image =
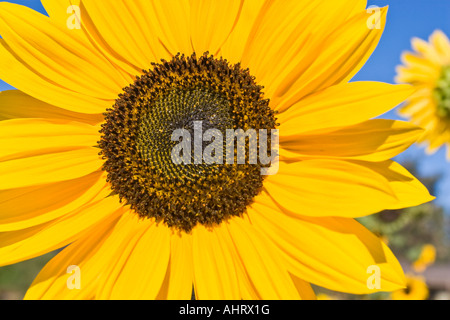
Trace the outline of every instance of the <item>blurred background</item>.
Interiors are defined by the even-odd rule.
[[[450,164],[445,157],[446,150],[442,149],[430,156],[425,154],[424,147],[415,145],[394,160],[404,165],[422,181],[437,198],[434,202],[417,207],[395,211],[387,211],[359,220],[384,240],[398,257],[409,279],[407,289],[393,294],[383,293],[362,296],[342,294],[315,287],[319,299],[381,299],[450,300]],[[400,56],[403,51],[411,50],[411,37],[418,37],[426,40],[434,30],[440,29],[450,37],[450,0],[368,0],[368,6],[389,6],[387,27],[379,45],[369,61],[352,81],[377,81],[394,83],[395,69],[400,63]],[[56,254],[50,253],[41,257],[14,265],[0,268],[0,299],[21,299],[36,275],[46,262]],[[12,2],[28,6],[45,14],[45,12],[39,0],[21,0]],[[381,117],[388,119],[401,119],[394,110]],[[0,81],[0,91],[14,89],[8,85]]]

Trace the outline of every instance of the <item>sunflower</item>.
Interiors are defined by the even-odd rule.
[[[324,293],[319,293],[318,295],[317,293],[316,299],[319,300],[335,300],[335,298],[331,296]]]
[[[424,278],[420,276],[409,275],[405,278],[407,278],[407,283],[406,288],[396,291],[391,293],[391,300],[426,300],[429,296],[429,290]]]
[[[49,17],[19,5],[0,2],[0,77],[17,89],[0,93],[0,128],[1,150],[0,265],[12,264],[64,247],[41,271],[26,294],[25,299],[190,299],[194,289],[196,299],[315,299],[311,283],[334,290],[358,294],[397,290],[405,285],[402,268],[388,247],[354,219],[384,210],[418,205],[433,199],[422,184],[392,158],[415,142],[423,130],[401,121],[371,119],[397,106],[413,92],[410,86],[368,82],[348,83],[374,51],[384,29],[387,8],[380,9],[379,28],[367,28],[367,21],[374,17],[366,12],[366,1],[282,1],[134,0],[98,1],[42,0]],[[280,153],[277,174],[261,175],[262,164],[175,164],[170,158],[172,148],[170,131],[182,127],[191,132],[199,119],[209,128],[223,130],[242,128],[279,130]],[[381,288],[368,289],[368,268],[377,265],[380,271]],[[69,286],[74,272],[78,272],[79,289]]]
[[[420,255],[416,261],[415,260],[412,266],[415,272],[424,272],[428,266],[432,265],[435,262],[436,258],[436,248],[431,244],[427,244],[422,247],[420,254]]]
[[[447,36],[441,30],[437,30],[431,34],[428,42],[418,38],[413,38],[412,45],[415,52],[407,52],[402,55],[402,60],[404,65],[397,67],[397,73],[396,82],[412,84],[417,90],[407,101],[403,107],[399,110],[400,115],[411,120],[414,123],[422,127],[426,130],[424,134],[418,141],[429,144],[426,150],[427,154],[432,154],[445,144],[447,147],[447,158],[450,159],[450,42]]]

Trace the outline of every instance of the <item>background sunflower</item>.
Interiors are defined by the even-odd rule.
[[[428,41],[417,38],[412,38],[412,46],[414,50],[402,53],[402,59],[403,65],[397,66],[397,71],[396,82],[412,84],[416,88],[416,92],[405,102],[403,107],[399,109],[399,114],[414,123],[426,129],[419,142],[426,145],[426,154],[434,154],[440,147],[447,146],[447,157],[450,161],[450,41],[445,33],[440,30],[436,30],[429,36]]]

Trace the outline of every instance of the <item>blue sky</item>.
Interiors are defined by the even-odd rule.
[[[368,5],[374,5],[382,7],[388,5],[389,7],[387,27],[378,47],[368,62],[353,80],[364,80],[379,81],[393,83],[395,75],[395,67],[400,64],[400,56],[402,52],[411,48],[410,41],[412,37],[419,37],[425,39],[436,29],[440,29],[450,36],[450,0],[368,0]],[[431,156],[425,156],[423,148],[414,146],[396,159],[400,162],[411,160],[418,160],[420,173],[426,175],[441,175],[442,177],[438,186],[436,202],[443,205],[450,214],[450,163],[446,162],[444,149]],[[44,12],[39,0],[18,0],[10,2],[26,5],[40,12]],[[383,116],[383,118],[398,119],[397,114],[393,111]],[[12,88],[0,81],[0,91]]]

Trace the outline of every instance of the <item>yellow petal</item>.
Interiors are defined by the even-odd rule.
[[[82,112],[92,114],[105,112],[105,110],[113,105],[114,100],[103,100],[85,95],[60,86],[52,82],[43,75],[37,73],[30,67],[22,63],[22,61],[11,52],[2,39],[0,39],[0,78],[4,81],[16,88],[33,97],[59,107],[76,112]]]
[[[163,224],[158,225],[154,223],[147,228],[136,243],[132,243],[132,251],[119,253],[127,257],[126,263],[118,263],[114,266],[118,269],[114,277],[109,277],[109,281],[112,287],[108,298],[113,300],[122,299],[130,300],[137,299],[155,299],[161,288],[168,268],[170,253],[170,229]],[[148,225],[147,221],[140,221],[139,223]]]
[[[231,63],[240,63],[245,50],[246,44],[250,37],[250,33],[255,26],[258,16],[262,16],[264,11],[269,7],[269,2],[262,0],[245,0],[243,4],[239,18],[231,33],[224,44],[220,47],[220,54]]]
[[[426,244],[422,246],[421,252],[419,258],[418,257],[416,261],[414,261],[412,266],[414,271],[417,272],[424,272],[427,268],[427,267],[435,263],[436,257],[436,247],[431,244]]]
[[[107,60],[108,59],[125,80],[130,83],[134,82],[135,76],[141,74],[142,70],[137,68],[113,51],[109,45],[101,36],[95,26],[91,18],[85,9],[80,0],[40,0],[49,16],[52,23],[61,28],[65,29],[69,28],[69,35],[81,42],[90,43],[94,44],[95,48],[101,51]]]
[[[69,33],[69,29],[56,28],[49,18],[26,7],[3,2],[0,6],[0,34],[10,50],[25,64],[54,83],[76,92],[100,99],[115,99],[123,87],[127,84],[111,64],[93,47],[75,40]],[[9,28],[14,25],[14,29]]]
[[[233,261],[233,257],[228,250],[226,244],[221,242],[214,230],[221,227],[217,227],[210,230],[202,226],[197,226],[193,231],[193,252],[194,274],[194,281],[196,298],[202,300],[239,300],[240,298],[238,281]]]
[[[398,83],[412,83],[418,85],[434,86],[434,85],[439,78],[440,74],[438,69],[431,73],[425,73],[422,69],[415,66],[413,67],[397,66],[396,69],[397,74],[394,80]]]
[[[265,180],[264,185],[269,194],[283,207],[290,211],[303,215],[312,216],[330,216],[359,217],[378,212],[396,204],[398,200],[387,179],[378,173],[364,166],[346,161],[321,159],[289,163],[280,162],[279,173],[269,177]]]
[[[88,124],[63,120],[31,119],[14,119],[0,122],[0,143],[2,147],[0,150],[0,162],[15,159],[26,158],[30,157],[79,149],[89,147],[94,147],[99,139],[100,135],[97,128]]]
[[[395,292],[391,293],[390,300],[426,300],[429,296],[430,292],[426,282],[425,277],[421,275],[407,274],[406,277],[406,288],[399,290]]]
[[[293,279],[294,285],[295,285],[302,300],[317,300],[316,295],[310,283],[307,282],[291,274],[291,278]]]
[[[436,51],[441,58],[442,65],[446,65],[450,64],[450,41],[446,34],[444,33],[440,30],[437,30],[433,32],[433,33],[430,37],[430,43],[432,43],[433,44]]]
[[[159,0],[154,1],[138,0],[129,2],[121,0],[107,6],[98,6],[98,1],[82,1],[81,14],[85,16],[83,24],[89,34],[104,52],[116,59],[118,64],[128,71],[128,69],[124,63],[129,63],[138,72],[151,67],[150,62],[158,62],[162,59],[169,59],[178,53],[191,55],[193,51],[190,35],[190,7],[189,0],[175,0],[171,1]]]
[[[434,104],[429,97],[424,97],[422,98],[417,98],[411,99],[411,98],[400,108],[398,110],[399,115],[406,117],[414,117],[413,121],[417,126],[418,122],[419,121],[415,121],[416,116],[425,110],[433,110],[434,112]],[[431,97],[431,92],[430,95]]]
[[[97,170],[102,166],[102,162],[98,154],[99,150],[95,148],[84,148],[82,149],[52,154],[35,156],[21,159],[0,162],[0,176],[2,176],[0,183],[0,190],[18,188],[36,185],[69,180],[78,178],[89,174]]]
[[[160,300],[191,300],[193,287],[193,268],[192,245],[192,236],[183,232],[174,232],[171,236],[170,265],[160,292],[156,298]]]
[[[18,118],[37,118],[56,119],[81,122],[93,125],[97,124],[103,121],[103,116],[100,114],[87,114],[75,112],[56,107],[34,98],[18,90],[9,90],[7,91],[0,92],[0,121]]]
[[[364,10],[343,24],[329,27],[333,32],[327,37],[320,38],[322,48],[317,49],[314,54],[314,59],[312,63],[308,65],[307,69],[284,74],[280,76],[279,84],[276,91],[273,95],[273,104],[278,106],[280,100],[293,95],[301,95],[305,96],[312,93],[337,84],[348,82],[359,70],[365,63],[375,49],[380,39],[384,29],[386,21],[387,8],[382,8],[379,15],[380,28],[368,28],[368,22],[370,19],[370,14]]]
[[[83,33],[83,30],[77,28],[78,26],[75,22],[81,23],[83,22],[82,15],[74,11],[74,8],[68,8],[71,7],[79,7],[82,0],[41,0],[42,5],[45,9],[48,15],[56,25],[60,27],[67,28],[72,24],[74,28],[72,29],[70,34],[73,36],[78,36]]]
[[[94,199],[104,187],[106,184],[105,176],[101,177],[103,172],[99,171],[78,179],[36,186],[14,189],[0,191],[0,232],[19,230],[28,228],[42,224],[62,216],[84,205]]]
[[[112,216],[111,221],[102,221],[98,228],[84,235],[79,240],[69,247],[66,255],[71,263],[79,266],[82,274],[81,290],[75,293],[73,289],[70,293],[64,288],[59,288],[55,285],[52,286],[47,294],[49,298],[53,298],[52,291],[58,299],[84,299],[85,296],[89,295],[96,299],[108,299],[105,297],[101,296],[101,290],[106,286],[113,286],[114,282],[109,281],[112,277],[121,271],[123,265],[127,260],[132,249],[146,231],[154,222],[150,220],[143,220],[131,210],[122,209],[119,215]],[[75,255],[73,251],[79,251],[82,256]],[[59,285],[65,285],[61,281]],[[95,245],[100,242],[100,246]],[[63,280],[67,279],[66,275]]]
[[[358,294],[371,293],[378,291],[391,291],[402,288],[405,282],[404,276],[401,266],[387,246],[378,238],[353,219],[343,218],[323,218],[293,217],[281,212],[283,209],[276,204],[266,195],[260,195],[259,200],[248,209],[249,217],[253,224],[271,239],[282,252],[282,259],[279,263],[286,263],[290,272],[307,281],[332,290]],[[378,289],[368,285],[369,279],[372,274],[372,266],[378,267],[380,272],[380,285]]]
[[[102,221],[98,226],[95,231],[91,232],[68,246],[55,256],[39,273],[32,283],[25,296],[24,300],[90,300],[95,298],[97,286],[101,279],[105,281],[102,271],[108,264],[114,262],[114,255],[107,256],[102,250],[107,243],[110,235],[119,217],[114,219]],[[76,272],[79,274],[79,282],[80,288],[70,288],[69,284],[75,284],[73,278]],[[78,267],[78,270],[72,272],[70,266]],[[109,252],[113,253],[113,248],[109,248]]]
[[[395,204],[387,205],[386,209],[399,209],[416,206],[429,202],[435,199],[435,197],[431,196],[425,186],[402,166],[394,161],[390,160],[378,163],[370,163],[366,162],[361,164],[386,178],[388,181],[390,186],[398,200]]]
[[[214,232],[217,236],[219,240],[226,249],[231,255],[234,263],[234,270],[237,276],[240,294],[241,299],[248,300],[258,300],[263,299],[261,295],[256,289],[241,258],[240,259],[240,254],[236,247],[228,229],[228,225],[222,225],[221,227],[215,228]]]
[[[446,143],[450,140],[449,124],[436,121],[436,123],[434,123],[433,129],[429,130],[427,134],[426,134],[421,138],[425,138],[427,135],[429,140],[427,149],[425,150],[427,154],[432,154],[435,152]]]
[[[249,36],[249,40],[246,46],[242,60],[243,65],[250,68],[252,73],[265,88],[266,96],[272,99],[280,84],[280,80],[285,80],[289,78],[298,78],[317,57],[317,53],[322,51],[323,40],[337,28],[341,31],[340,26],[357,11],[365,9],[365,1],[356,0],[342,1],[303,1],[290,0],[286,1],[274,1],[266,3],[260,13]]]
[[[105,223],[120,214],[122,206],[117,197],[107,197],[111,192],[109,188],[105,188],[93,201],[59,218],[40,225],[23,230],[0,233],[0,265],[6,265],[15,263],[36,257],[63,247],[95,229],[97,223]]]
[[[322,91],[305,98],[294,99],[290,101],[280,104],[278,110],[282,111],[287,110],[277,116],[280,125],[280,134],[285,136],[290,135],[329,128],[354,125],[376,117],[384,113],[397,106],[411,95],[415,90],[409,85],[392,85],[383,83],[371,82],[355,82],[333,86]]]
[[[262,299],[268,300],[279,299],[301,299],[284,265],[279,263],[280,259],[279,252],[270,241],[254,228],[251,222],[240,218],[230,220],[228,227],[231,236],[241,259],[256,290]]]
[[[159,39],[160,35],[156,26],[157,22],[152,5],[149,1],[128,1],[118,0],[113,3],[108,4],[97,1],[82,1],[83,8],[87,11],[82,11],[81,14],[87,14],[100,35],[111,49],[126,61],[133,65],[137,69],[151,69],[151,62],[159,62],[160,59],[167,58],[167,52]]]
[[[219,1],[211,0],[195,0],[191,2],[191,38],[194,49],[198,54],[202,54],[207,51],[213,54],[217,54],[221,47],[229,37],[240,17],[244,1],[240,0]]]
[[[420,54],[420,55],[436,64],[441,64],[442,62],[440,55],[438,54],[432,45],[428,43],[424,40],[414,37],[411,42],[412,44],[413,49]]]
[[[165,46],[172,56],[178,53],[186,55],[191,55],[194,50],[192,46],[190,22],[191,16],[190,12],[191,12],[190,0],[175,0],[171,1],[161,0],[156,0],[151,3],[153,7],[152,11],[151,10],[149,5],[146,6],[148,12],[152,12],[153,12],[153,16],[159,23],[160,31],[158,34]],[[143,5],[149,2],[145,0],[140,0]]]
[[[410,71],[414,70],[414,71],[430,77],[437,80],[441,76],[440,71],[440,67],[428,60],[416,54],[409,52],[405,52],[402,56],[402,62],[407,66]]]
[[[280,146],[287,152],[281,152],[282,159],[293,159],[298,160],[312,158],[340,158],[371,161],[382,161],[390,159],[404,151],[417,141],[419,137],[423,134],[423,129],[412,125],[406,122],[389,120],[378,119],[364,122],[360,124],[329,132],[325,134],[303,134],[287,136],[283,135],[280,138]]]

